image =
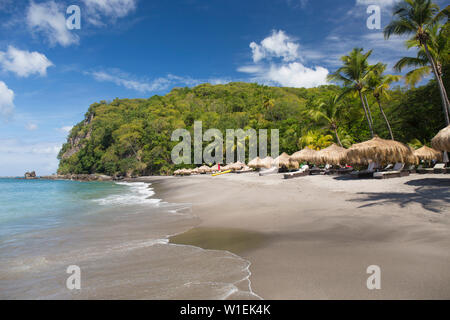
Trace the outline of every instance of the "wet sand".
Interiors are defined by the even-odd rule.
[[[228,250],[250,261],[251,280],[253,291],[264,299],[450,299],[450,175],[412,175],[408,177],[385,180],[357,180],[324,176],[310,176],[284,181],[280,175],[260,177],[254,173],[239,175],[143,178],[152,182],[158,197],[173,203],[191,204],[193,214],[199,217],[198,227],[171,239],[172,243],[192,245],[207,249]],[[368,290],[366,284],[369,275],[365,271],[369,265],[378,265],[381,269],[381,290]]]

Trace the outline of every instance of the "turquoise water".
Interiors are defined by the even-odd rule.
[[[16,234],[58,226],[85,214],[90,214],[109,205],[117,205],[113,202],[133,190],[128,184],[118,184],[111,182],[92,182],[88,183],[73,181],[22,180],[0,178],[0,239]]]
[[[181,233],[198,224],[198,219],[192,215],[190,204],[172,204],[160,201],[148,183],[136,182],[131,183],[59,181],[0,179],[0,300],[5,299],[196,299],[255,298],[250,286],[249,275],[250,262],[227,252],[211,251],[189,246],[171,245],[168,240],[169,235]],[[71,291],[66,287],[67,267],[77,265],[82,273],[82,290]]]

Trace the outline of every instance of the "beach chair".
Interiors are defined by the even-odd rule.
[[[275,167],[273,167],[273,168],[261,170],[259,174],[259,176],[264,176],[278,173],[279,172],[279,168]]]
[[[407,168],[403,170],[410,172],[408,173],[416,173],[416,166],[414,165],[411,165]]]
[[[441,174],[446,173],[445,163],[439,163],[434,166],[433,171],[436,174]]]
[[[251,168],[243,168],[243,169],[236,171],[235,172],[235,173],[240,174],[254,172],[255,170]]]
[[[301,166],[303,167],[299,170],[295,172],[287,173],[284,174],[284,179],[290,179],[298,177],[302,177],[310,175],[310,173],[309,166],[305,165],[306,166]]]
[[[373,173],[373,177],[377,179],[386,179],[400,177],[409,175],[409,172],[405,171],[403,171],[405,165],[402,163],[396,163],[392,170],[377,172]]]
[[[436,164],[433,168],[423,168],[423,167],[421,164],[417,169],[417,173],[423,174],[436,173],[445,173],[445,164],[443,163],[438,163],[440,164]]]
[[[372,178],[374,173],[378,166],[378,164],[373,162],[371,162],[368,166],[368,168],[364,170],[358,171],[354,171],[350,174],[358,178]]]
[[[315,166],[316,167],[311,168],[310,171],[310,175],[319,175],[326,172],[325,171],[325,170]]]

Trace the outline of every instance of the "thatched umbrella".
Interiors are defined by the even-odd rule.
[[[273,163],[276,167],[280,168],[291,169],[295,169],[299,167],[299,165],[297,161],[292,160],[290,156],[288,154],[284,153],[283,153],[273,161]]]
[[[404,144],[393,140],[388,140],[382,139],[376,136],[372,139],[358,144],[354,144],[347,152],[347,162],[354,164],[366,164],[369,162],[375,162],[380,164],[393,163],[415,163],[415,158],[411,148]]]
[[[245,168],[245,164],[238,161],[239,162],[234,163],[229,166],[229,169],[233,171],[238,171],[242,169],[244,166]]]
[[[211,168],[205,165],[203,166],[202,166],[199,168],[198,169],[199,173],[203,174],[207,173],[211,171]]]
[[[187,169],[181,169],[180,171],[180,175],[191,175],[191,170]]]
[[[450,151],[450,125],[440,131],[432,140],[432,144],[433,148],[442,151]]]
[[[414,151],[414,155],[421,160],[428,161],[436,160],[438,161],[442,161],[442,152],[439,151],[435,149],[430,148],[426,146],[423,146],[423,147],[419,149]]]
[[[259,168],[265,168],[269,169],[272,168],[272,167],[274,163],[274,159],[271,157],[269,156],[267,157],[262,160],[261,161],[261,167]]]
[[[342,165],[346,163],[347,157],[347,149],[346,149],[335,144],[331,144],[333,145],[314,153],[313,161],[310,161],[316,164],[320,164],[324,165],[328,164],[333,165]]]
[[[298,162],[312,162],[314,158],[316,151],[307,147],[302,150],[295,153],[291,156],[291,159]]]
[[[258,157],[255,158],[248,163],[248,166],[251,168],[256,169],[261,168],[262,162],[262,160]]]

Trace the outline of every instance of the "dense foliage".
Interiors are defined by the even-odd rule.
[[[210,128],[220,129],[225,137],[225,129],[280,129],[280,152],[294,153],[305,146],[318,149],[326,147],[335,142],[345,147],[377,135],[418,146],[428,143],[439,130],[449,123],[450,104],[448,99],[450,56],[449,23],[450,5],[442,10],[430,0],[403,0],[394,7],[392,20],[383,31],[387,40],[392,35],[407,35],[411,37],[406,43],[408,48],[415,48],[417,57],[402,57],[394,67],[398,72],[406,67],[414,68],[406,74],[405,82],[413,88],[391,87],[402,78],[397,75],[384,74],[388,66],[380,62],[370,66],[369,61],[372,51],[364,52],[363,48],[354,48],[349,54],[342,57],[342,66],[329,76],[329,80],[340,83],[342,87],[332,85],[309,89],[270,87],[247,83],[232,83],[214,86],[205,84],[192,88],[178,88],[164,96],[154,96],[148,99],[117,99],[109,103],[104,101],[91,105],[85,119],[73,128],[59,155],[60,162],[59,173],[105,173],[111,175],[129,175],[167,174],[178,168],[171,162],[171,150],[178,142],[171,142],[171,135],[174,130],[184,128],[190,131],[193,137],[193,125],[196,120],[203,122],[203,132]],[[435,76],[425,85],[414,89],[417,83],[430,73]]]
[[[337,139],[333,129],[327,121],[312,115],[311,111],[320,108],[343,90],[337,86],[323,86],[318,88],[306,89],[271,87],[246,83],[231,83],[224,85],[215,85],[205,84],[192,88],[176,88],[164,96],[154,96],[148,99],[117,99],[111,102],[102,101],[91,105],[84,120],[73,128],[59,155],[60,161],[59,173],[94,173],[138,175],[157,174],[167,174],[178,168],[171,161],[171,150],[177,143],[170,140],[172,132],[179,128],[188,128],[193,136],[193,123],[197,120],[203,121],[203,131],[209,128],[218,128],[225,134],[226,129],[248,128],[261,129],[280,129],[280,152],[292,153],[307,145],[319,148],[327,146]],[[385,113],[390,120],[395,137],[398,141],[409,142],[414,139],[427,142],[445,125],[437,87],[432,79],[428,85],[409,90],[396,88],[390,91],[390,99],[382,97]],[[349,95],[340,99],[338,109],[333,115],[342,144],[348,148],[352,143],[369,139],[371,136],[359,98]],[[375,133],[384,138],[389,138],[389,132],[372,95],[367,95],[372,114]]]

